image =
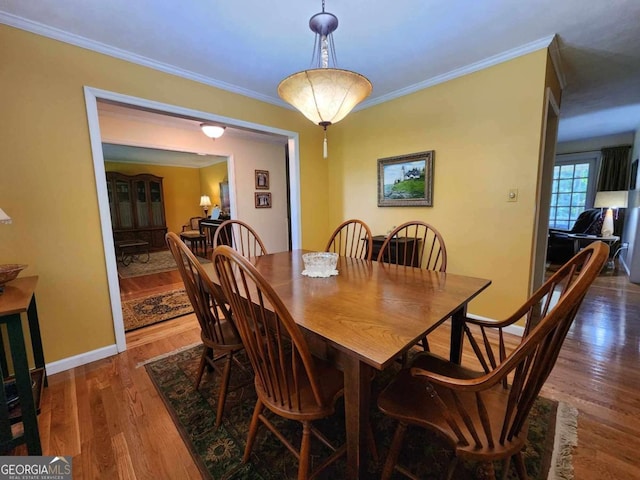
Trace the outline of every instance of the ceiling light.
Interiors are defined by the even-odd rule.
[[[296,108],[311,121],[323,127],[325,131],[324,148],[324,157],[327,157],[326,127],[343,119],[354,107],[368,96],[372,90],[372,85],[366,77],[354,72],[336,68],[335,48],[332,33],[338,28],[338,20],[336,16],[325,11],[325,1],[322,0],[322,12],[314,15],[309,21],[309,27],[316,35],[312,63],[316,62],[317,68],[306,70],[293,74],[281,81],[278,87],[278,93],[281,98]],[[329,59],[330,55],[334,68],[329,68]]]
[[[217,125],[202,123],[200,126],[204,134],[209,137],[215,139],[220,138],[224,132],[226,127],[221,126]]]

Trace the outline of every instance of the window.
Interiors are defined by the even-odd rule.
[[[560,155],[556,157],[553,174],[551,201],[549,225],[552,228],[570,230],[577,218],[584,210],[591,207],[594,199],[597,164],[599,157],[599,152],[589,152],[580,154]]]

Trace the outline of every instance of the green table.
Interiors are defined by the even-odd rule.
[[[42,455],[37,416],[37,411],[43,378],[46,383],[45,365],[34,292],[38,279],[37,275],[16,279],[6,284],[4,292],[0,297],[0,324],[5,324],[7,328],[10,352],[13,363],[16,384],[20,405],[20,417],[24,426],[22,434],[14,436],[10,425],[15,422],[8,407],[4,388],[0,388],[0,450],[8,451],[21,444],[26,444],[29,455]],[[29,367],[21,316],[25,312],[27,316],[35,367],[33,378],[41,384],[32,389],[32,372]],[[9,372],[4,350],[0,356],[1,379],[5,380]]]

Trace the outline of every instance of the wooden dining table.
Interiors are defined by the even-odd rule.
[[[313,278],[302,275],[304,249],[249,258],[251,262],[277,293],[298,325],[305,332],[313,348],[321,343],[327,346],[331,358],[344,372],[344,391],[347,443],[347,479],[364,478],[366,470],[371,378],[374,370],[384,370],[426,335],[451,317],[451,338],[450,359],[456,362],[460,362],[463,336],[463,322],[468,303],[491,284],[490,280],[425,270],[411,267],[390,265],[339,256],[337,267],[338,275],[325,278]],[[215,282],[217,280],[211,264],[206,267]]]

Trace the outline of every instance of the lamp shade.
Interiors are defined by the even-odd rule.
[[[200,206],[203,207],[208,207],[212,205],[211,201],[209,196],[205,195],[202,195],[200,201]]]
[[[296,108],[309,120],[319,125],[325,126],[336,123],[345,117],[354,107],[368,96],[372,90],[372,85],[368,79],[362,75],[351,71],[333,68],[318,68],[303,71],[293,74],[281,81],[278,87],[278,93],[281,98]]]
[[[224,133],[226,127],[215,125],[208,124],[202,123],[200,126],[204,134],[209,137],[216,139],[221,137]]]
[[[12,219],[0,208],[0,224],[8,224],[12,223]]]
[[[627,208],[628,202],[628,191],[600,191],[596,193],[594,208]]]

